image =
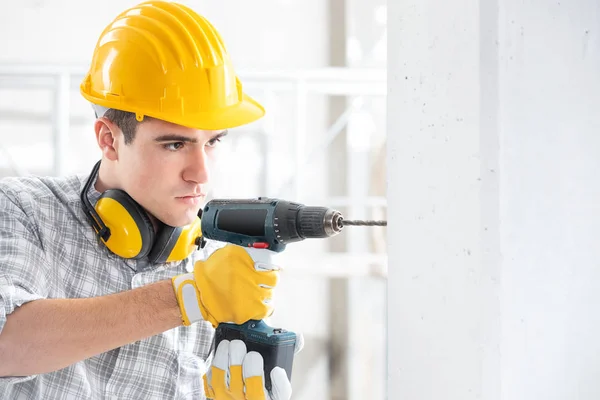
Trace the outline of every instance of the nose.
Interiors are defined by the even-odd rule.
[[[186,167],[183,174],[183,178],[185,181],[192,182],[198,184],[203,184],[207,183],[209,179],[209,175],[208,158],[204,150],[205,149],[201,149],[190,156],[191,158],[188,164],[187,169]]]

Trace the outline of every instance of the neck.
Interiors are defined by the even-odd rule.
[[[115,177],[115,175],[109,165],[104,161],[100,165],[96,182],[94,186],[96,190],[100,193],[102,193],[109,189],[118,189],[123,190]],[[142,207],[148,216],[154,228],[155,232],[157,232],[159,228],[159,222],[152,214],[147,211]]]
[[[111,168],[107,161],[103,160],[101,164],[99,169],[97,178],[94,186],[96,190],[100,193],[102,193],[109,189],[116,189],[120,188],[120,186],[115,178]]]

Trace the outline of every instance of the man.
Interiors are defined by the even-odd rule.
[[[243,92],[219,34],[207,20],[183,5],[152,0],[123,11],[100,35],[88,73],[81,85],[81,94],[92,103],[97,117],[94,128],[102,158],[89,176],[6,178],[0,182],[0,399],[183,399],[192,398],[288,400],[292,392],[284,370],[272,370],[273,390],[268,394],[264,388],[263,361],[259,354],[247,351],[242,341],[223,342],[206,367],[213,331],[220,322],[241,322],[268,317],[273,311],[270,301],[278,280],[278,270],[271,262],[269,250],[250,250],[234,245],[209,246],[201,253],[192,242],[199,232],[198,212],[202,206],[211,165],[217,156],[218,144],[230,128],[253,122],[264,115],[263,107]]]

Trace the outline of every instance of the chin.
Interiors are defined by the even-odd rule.
[[[161,219],[162,222],[168,225],[175,227],[179,227],[188,225],[192,223],[197,216],[197,212],[188,211],[179,215],[168,215]]]

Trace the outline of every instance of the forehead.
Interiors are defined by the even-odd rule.
[[[173,123],[158,119],[146,117],[141,123],[139,123],[138,129],[143,130],[149,133],[159,133],[167,131],[182,133],[188,132],[191,133],[197,131],[197,130]]]
[[[192,138],[212,137],[216,134],[223,132],[223,130],[219,131],[203,130],[192,128],[153,118],[146,118],[138,125],[138,132],[141,132],[145,138],[152,139],[167,134],[175,134]]]

